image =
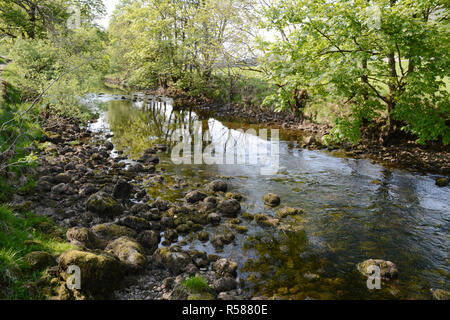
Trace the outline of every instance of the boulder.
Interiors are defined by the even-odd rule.
[[[228,277],[225,277],[214,280],[211,286],[211,289],[217,292],[217,293],[229,291],[233,290],[237,288],[237,281],[233,278],[226,276]]]
[[[118,223],[120,225],[128,227],[139,232],[144,230],[148,230],[152,229],[152,224],[144,218],[140,218],[135,216],[127,216],[122,218],[121,218]]]
[[[170,248],[160,248],[156,250],[153,257],[158,265],[168,268],[172,273],[176,275],[180,274],[184,271],[185,267],[189,265],[192,261],[189,255],[185,252],[172,247]]]
[[[227,183],[221,180],[215,180],[211,182],[210,182],[208,186],[208,189],[214,192],[226,192],[228,188],[228,187]]]
[[[46,252],[42,251],[36,251],[29,253],[25,256],[25,260],[29,266],[33,268],[33,269],[40,270],[49,266],[50,266],[57,263],[56,262],[52,255]]]
[[[102,216],[116,216],[121,214],[124,210],[122,206],[113,198],[109,196],[102,192],[98,192],[90,196],[87,202],[87,210],[95,214]]]
[[[197,190],[195,190],[186,194],[185,198],[188,203],[196,203],[205,199],[207,196],[206,194],[201,192]]]
[[[220,215],[216,213],[212,213],[208,215],[207,218],[208,223],[210,223],[214,225],[218,225],[220,223],[221,219]]]
[[[105,250],[107,252],[112,253],[117,256],[120,260],[129,266],[133,268],[142,268],[147,261],[142,248],[139,243],[132,239],[128,237],[121,237],[109,243]]]
[[[98,254],[76,250],[71,250],[62,254],[59,258],[59,272],[62,278],[65,280],[70,276],[67,272],[69,266],[79,266],[81,273],[81,290],[90,292],[95,295],[100,294],[108,294],[119,287],[123,278],[126,269],[123,263],[116,257],[112,255],[104,253]]]
[[[288,216],[292,216],[302,214],[304,211],[301,209],[297,208],[285,207],[286,208],[278,209],[276,213],[279,218],[284,218]]]
[[[444,178],[437,178],[435,181],[436,185],[440,187],[444,187],[449,185],[449,181],[450,181],[448,178],[442,177]]]
[[[275,194],[271,193],[269,193],[263,196],[263,201],[266,205],[270,206],[275,207],[279,205],[281,201],[279,196]]]
[[[219,212],[226,216],[232,217],[236,217],[241,210],[240,202],[234,199],[230,199],[232,200],[225,200],[219,203],[218,208]]]
[[[127,199],[130,197],[132,188],[130,184],[125,180],[123,179],[119,179],[114,187],[113,194],[114,198],[119,199]]]
[[[151,254],[155,252],[158,247],[161,240],[160,234],[154,231],[148,230],[142,232],[138,235],[137,239],[142,246]]]
[[[237,267],[238,267],[237,263],[233,261],[228,259],[223,258],[218,260],[213,264],[213,270],[218,274],[223,277],[231,276],[232,277],[236,277],[237,273]]]

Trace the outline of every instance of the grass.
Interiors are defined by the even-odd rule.
[[[29,299],[44,298],[37,292],[29,289],[43,274],[46,270],[32,270],[23,258],[29,253],[35,251],[44,251],[56,256],[74,247],[64,241],[64,231],[59,228],[49,219],[45,217],[40,217],[30,212],[19,213],[6,206],[2,205],[0,208],[0,299]]]
[[[201,276],[194,276],[196,277],[191,277],[184,280],[182,284],[190,293],[201,293],[209,290],[210,288],[206,280]]]

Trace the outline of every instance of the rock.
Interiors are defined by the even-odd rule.
[[[98,254],[76,250],[71,250],[62,254],[59,258],[59,272],[65,281],[71,275],[67,274],[68,267],[74,265],[79,267],[81,272],[81,290],[90,292],[95,295],[100,294],[109,294],[114,290],[119,288],[126,270],[124,265],[116,256],[104,253]]]
[[[148,254],[153,254],[156,250],[158,247],[161,240],[160,234],[150,230],[145,230],[138,235],[137,239],[142,246],[150,253]]]
[[[85,196],[89,196],[97,192],[98,190],[93,184],[89,183],[86,183],[80,190],[80,194]]]
[[[133,238],[136,237],[136,232],[133,230],[125,226],[121,226],[113,223],[105,223],[107,224],[102,224],[96,225],[91,228],[94,233],[98,236],[107,240],[114,240],[121,237],[125,236]]]
[[[117,199],[127,199],[130,197],[132,188],[130,184],[125,180],[123,179],[119,179],[116,184],[113,191],[113,197]]]
[[[87,202],[87,210],[95,214],[103,216],[114,216],[122,214],[123,210],[124,210],[122,206],[113,198],[109,196],[102,192],[98,192],[90,196]]]
[[[305,137],[304,140],[304,144],[309,145],[311,145],[315,143],[316,142],[316,138],[313,136],[307,136],[309,137]]]
[[[144,218],[140,218],[135,216],[128,216],[121,218],[118,222],[119,225],[125,226],[130,228],[139,232],[144,230],[148,230],[152,229],[152,224]]]
[[[207,210],[212,210],[216,208],[217,206],[217,199],[215,197],[209,196],[211,197],[207,197],[203,200],[204,208]]]
[[[104,248],[107,244],[102,244],[100,240],[90,229],[82,227],[75,227],[70,229],[66,233],[66,237],[69,242],[74,245],[84,247],[89,249]]]
[[[244,299],[240,296],[237,296],[233,294],[231,294],[227,292],[222,292],[218,294],[217,299],[220,300],[230,301],[233,300],[242,300]]]
[[[290,216],[302,214],[304,212],[303,210],[298,208],[294,208],[286,207],[287,208],[279,209],[276,213],[278,217],[283,218]]]
[[[155,154],[150,154],[146,153],[138,159],[138,163],[139,162],[143,163],[147,165],[152,164],[158,164],[160,160],[159,159]]]
[[[258,224],[262,226],[271,227],[275,227],[279,224],[279,220],[277,219],[275,219],[267,215],[263,214],[257,214],[255,215],[254,216],[254,221]]]
[[[179,236],[178,236],[177,232],[171,229],[164,231],[164,235],[165,239],[171,242],[175,242],[177,241]]]
[[[269,193],[265,195],[264,194],[263,199],[264,203],[269,206],[275,207],[279,205],[280,203],[280,198],[278,195],[271,193]]]
[[[65,173],[58,173],[54,178],[54,182],[57,183],[70,183],[72,181],[72,177],[69,175]]]
[[[237,282],[234,278],[228,277],[225,277],[214,280],[211,286],[211,290],[212,289],[218,293],[220,292],[224,292],[233,290],[237,288]]]
[[[221,180],[215,180],[211,182],[210,182],[208,186],[208,189],[214,192],[226,192],[228,188],[228,187],[227,183]]]
[[[105,149],[108,150],[113,150],[114,148],[114,146],[112,142],[107,141],[104,145]]]
[[[207,292],[204,292],[200,293],[190,294],[187,298],[187,300],[194,301],[199,300],[204,301],[211,300],[215,300],[213,295]]]
[[[206,252],[196,251],[198,250],[194,250],[190,252],[190,255],[192,260],[195,265],[196,266],[200,268],[208,266],[210,262],[209,260]]]
[[[169,201],[165,200],[157,200],[151,204],[150,207],[151,208],[157,208],[160,212],[164,212],[168,210],[170,206],[170,205]]]
[[[185,198],[188,203],[195,203],[201,201],[207,197],[207,195],[197,190],[193,191],[192,191],[186,194]]]
[[[177,233],[181,234],[185,234],[189,233],[191,228],[190,229],[189,225],[185,224],[181,224],[176,227],[176,229]]]
[[[446,290],[440,289],[435,289],[437,290],[432,290],[432,295],[434,300],[450,300],[450,292]]]
[[[229,276],[234,277],[236,277],[237,273],[237,263],[231,260],[230,260],[224,258],[217,260],[213,265],[213,269],[215,272],[221,276],[225,277]]]
[[[198,240],[202,241],[203,242],[207,242],[209,239],[209,233],[205,231],[201,231],[203,232],[199,232],[198,236]]]
[[[241,209],[241,207],[239,201],[233,199],[231,200],[225,200],[219,203],[218,208],[219,212],[226,216],[235,217],[237,216]]]
[[[137,215],[142,214],[150,210],[150,207],[146,204],[141,203],[137,203],[130,208],[129,212],[133,215]]]
[[[164,267],[168,268],[173,274],[177,275],[182,273],[186,266],[188,266],[192,261],[190,257],[185,251],[177,250],[173,248],[160,248],[156,250],[153,256],[155,262]]]
[[[142,248],[139,243],[128,237],[121,237],[108,244],[104,251],[115,254],[121,261],[133,268],[142,268],[147,261]]]
[[[437,178],[435,181],[436,185],[440,187],[444,187],[449,185],[449,181],[450,181],[449,179],[444,177],[445,178]]]
[[[218,225],[220,223],[221,219],[220,215],[216,213],[212,213],[208,215],[207,218],[208,223],[210,223],[214,225]]]
[[[225,198],[228,199],[234,199],[238,201],[241,201],[243,198],[244,197],[240,194],[238,193],[228,192],[225,194]]]
[[[369,259],[357,265],[357,269],[364,275],[368,277],[372,275],[374,271],[370,272],[369,271],[369,267],[374,266],[376,266],[380,268],[380,275],[382,279],[387,279],[385,280],[394,279],[398,277],[398,271],[396,265],[390,261],[387,261],[379,259]]]
[[[69,195],[74,194],[75,192],[75,191],[70,184],[62,183],[61,183],[52,187],[51,190],[52,193],[57,194],[64,195],[62,194]]]
[[[35,251],[27,254],[24,258],[28,265],[32,267],[32,268],[36,270],[40,270],[56,263],[56,262],[52,255],[46,252],[42,251]]]

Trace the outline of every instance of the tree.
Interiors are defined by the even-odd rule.
[[[382,138],[385,143],[397,129],[401,129],[415,134],[420,142],[442,139],[444,143],[450,142],[450,132],[448,124],[450,111],[449,93],[445,83],[449,68],[448,13],[448,2],[437,0],[353,0],[328,1],[324,0],[291,0],[277,2],[265,8],[266,27],[281,34],[274,43],[263,42],[267,48],[263,62],[269,70],[269,80],[280,88],[277,96],[268,98],[269,103],[279,98],[279,109],[287,108],[293,100],[295,89],[306,88],[316,96],[331,97],[351,106],[351,119],[340,119],[333,131],[335,137],[341,139],[347,137],[354,141],[359,138],[361,125],[379,119],[384,119]]]

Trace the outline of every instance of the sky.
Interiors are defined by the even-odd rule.
[[[103,0],[104,5],[106,6],[107,12],[107,16],[102,19],[98,21],[100,25],[104,27],[106,29],[108,26],[108,22],[109,24],[110,17],[115,8],[116,5],[118,4],[119,0]]]

